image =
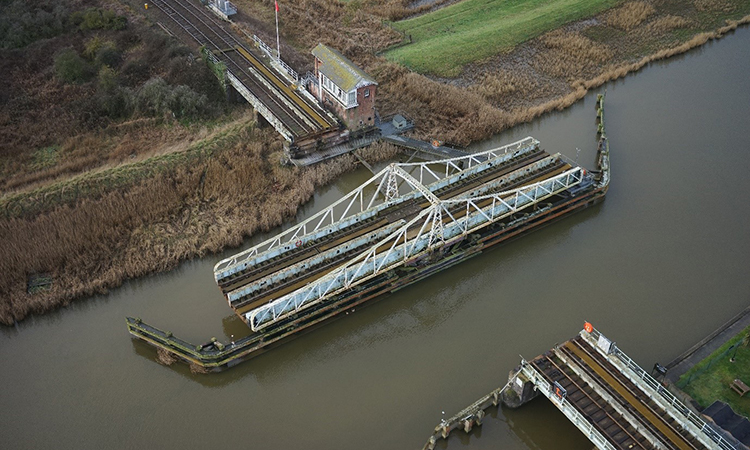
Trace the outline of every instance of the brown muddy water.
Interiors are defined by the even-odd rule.
[[[577,333],[588,319],[645,367],[670,360],[744,308],[750,298],[750,76],[750,29],[742,29],[722,40],[607,85],[606,116],[612,156],[612,180],[607,201],[409,287],[229,371],[210,375],[191,375],[186,365],[160,366],[152,348],[128,337],[123,317],[131,314],[194,342],[243,334],[247,328],[231,314],[212,278],[212,268],[221,255],[187,263],[170,273],[131,282],[108,295],[75,302],[68,308],[0,330],[0,448],[113,449],[145,448],[364,449],[420,449],[443,413],[451,415],[504,382],[521,355],[530,358]],[[471,434],[455,433],[443,448],[572,450],[592,448],[586,439],[543,398],[516,411],[496,410]],[[595,149],[594,93],[573,107],[513,130],[476,147],[484,148],[533,134],[548,151],[565,153],[591,168]],[[308,216],[368,177],[364,171],[346,176],[335,185],[320,192],[299,217]]]

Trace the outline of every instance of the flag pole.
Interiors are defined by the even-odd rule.
[[[276,19],[277,49],[277,59],[280,60],[280,46],[279,33],[278,16],[279,8],[278,4],[278,0],[275,0],[275,9]]]

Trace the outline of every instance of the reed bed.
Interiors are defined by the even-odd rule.
[[[710,11],[721,11],[726,13],[730,13],[736,10],[736,5],[734,5],[732,1],[726,0],[695,0],[694,2],[695,8],[699,11],[703,12]]]
[[[657,11],[651,3],[644,1],[630,1],[619,7],[613,9],[605,15],[605,20],[608,25],[621,30],[628,31],[638,26]]]
[[[59,205],[42,212],[0,219],[0,272],[0,323],[9,325],[31,314],[40,314],[67,304],[77,298],[107,291],[128,279],[171,269],[183,260],[218,252],[227,247],[240,245],[245,238],[257,232],[268,231],[294,216],[300,206],[308,201],[319,186],[330,183],[343,173],[356,167],[357,161],[352,155],[304,169],[285,167],[278,164],[278,142],[271,131],[242,126],[233,128],[232,140],[224,138],[222,146],[199,158],[184,158],[172,167],[148,174],[133,182],[115,189],[83,195],[73,202]],[[27,293],[27,282],[30,276],[40,272],[53,279],[51,289]],[[378,145],[359,154],[371,161],[392,157],[396,150],[389,145]]]
[[[552,77],[564,79],[568,82],[593,75],[600,71],[602,67],[606,67],[613,56],[613,52],[605,45],[594,41],[578,33],[555,31],[541,37],[542,50],[536,55],[532,64],[538,72],[544,73]]]
[[[96,143],[107,143],[127,160],[133,148],[139,151],[136,161],[51,183],[45,176],[18,181],[26,189],[0,198],[0,288],[0,323],[11,324],[29,315],[49,311],[84,296],[107,291],[128,279],[172,268],[185,259],[204,256],[238,244],[253,233],[267,231],[291,218],[316,190],[359,164],[352,155],[305,169],[281,167],[281,143],[271,130],[259,130],[242,119],[216,130],[185,148],[177,146],[173,151],[140,160],[154,150],[147,145],[152,127],[137,120],[122,123],[111,135],[78,133],[65,151],[80,149],[82,158],[97,157]],[[547,34],[516,49],[520,53],[504,54],[477,64],[479,77],[448,80],[426,78],[376,55],[402,38],[359,2],[340,3],[321,0],[301,0],[280,5],[286,22],[296,35],[287,37],[296,42],[323,42],[339,49],[373,75],[379,81],[378,100],[380,112],[404,112],[418,123],[417,135],[465,145],[551,111],[567,108],[591,90],[657,60],[667,58],[716,39],[750,21],[749,15],[710,32],[701,33],[678,45],[632,60],[622,56],[622,51],[598,41],[582,27]],[[695,25],[691,18],[656,12],[630,29],[639,35],[649,27],[666,32]],[[368,160],[391,158],[399,150],[383,143],[357,152]],[[243,0],[251,12],[273,21],[273,9],[254,1]],[[27,282],[40,274],[53,280],[51,287],[27,292]],[[121,137],[128,134],[144,136],[129,146]],[[601,34],[609,32],[595,21],[591,27]],[[719,0],[702,4],[715,9]],[[44,152],[36,163],[46,165]]]

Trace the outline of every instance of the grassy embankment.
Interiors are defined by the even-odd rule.
[[[411,38],[412,43],[386,52],[387,57],[420,73],[448,77],[456,77],[465,65],[511,49],[519,44],[572,21],[592,16],[616,4],[619,0],[464,0],[431,13],[395,23],[394,27]]]
[[[558,23],[559,27],[522,43],[523,35],[517,35],[518,44],[511,48],[495,49],[496,54],[487,56],[484,44],[472,51],[462,50],[457,56],[445,57],[452,51],[449,45],[439,45],[453,41],[471,46],[474,33],[466,24],[481,28],[481,22],[494,23],[507,17],[491,15],[480,9],[468,11],[463,16],[450,13],[480,2],[461,2],[410,20],[394,23],[394,27],[403,30],[406,35],[398,46],[384,50],[384,56],[392,61],[397,55],[410,54],[431,67],[432,73],[451,74],[452,80],[440,80],[404,69],[397,65],[373,64],[375,73],[393,81],[379,90],[379,100],[405,112],[421,125],[417,132],[423,136],[464,144],[486,137],[550,111],[566,108],[584,96],[587,91],[639,69],[652,62],[680,54],[725,35],[743,24],[750,23],[750,3],[745,0],[651,0],[618,2],[616,6],[598,14],[565,24],[542,17],[531,21]],[[420,46],[420,37],[411,32],[414,43],[407,43],[410,25],[425,23],[425,44],[434,39],[435,45]],[[527,5],[539,4],[534,0],[526,0]],[[490,5],[510,3],[497,1]],[[506,20],[517,20],[509,15]]]
[[[705,359],[689,370],[678,380],[677,385],[694,399],[704,408],[716,401],[720,400],[730,405],[735,412],[750,418],[750,397],[741,397],[729,387],[736,378],[750,385],[750,346],[742,342],[750,332],[750,326],[730,340]],[[736,349],[729,350],[731,346],[738,344]],[[734,356],[734,363],[730,360]]]

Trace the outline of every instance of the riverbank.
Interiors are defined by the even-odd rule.
[[[249,119],[239,119],[233,143],[216,154],[150,174],[125,188],[75,197],[73,203],[46,202],[55,197],[27,195],[34,213],[26,216],[12,213],[0,222],[0,251],[9,256],[2,261],[0,284],[0,322],[9,325],[31,314],[41,314],[67,304],[76,299],[117,287],[125,280],[172,269],[180,262],[237,246],[251,234],[269,229],[291,218],[319,187],[328,184],[357,165],[355,158],[347,156],[306,170],[279,167],[280,142],[272,133],[256,130]],[[506,91],[502,96],[479,92],[476,87],[459,81],[429,79],[376,56],[377,48],[365,39],[368,35],[333,36],[330,29],[306,23],[304,7],[318,4],[311,0],[285,6],[299,34],[289,41],[304,38],[332,40],[369,69],[381,84],[383,110],[405,111],[419,121],[418,134],[460,143],[481,140],[509,127],[549,112],[569,107],[592,89],[656,61],[681,53],[721,37],[750,20],[750,15],[709,33],[702,33],[677,46],[662,50],[587,80],[539,89],[545,96],[529,97],[529,103],[512,110],[498,108],[496,104],[537,90],[539,83]],[[331,22],[353,16],[347,27],[369,27],[378,30],[383,48],[395,41],[379,20],[349,6],[327,4],[318,11]],[[393,147],[380,146],[364,152],[372,161],[394,156]],[[555,51],[564,55],[569,49],[563,45]],[[517,51],[539,44],[535,40]],[[60,196],[71,191],[59,189]]]
[[[750,306],[737,314],[713,332],[681,354],[665,366],[668,370],[665,378],[673,384],[677,382],[679,378],[699,363],[704,360],[726,343],[741,332],[750,325]]]

